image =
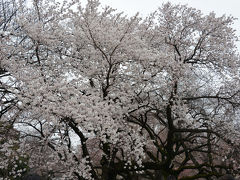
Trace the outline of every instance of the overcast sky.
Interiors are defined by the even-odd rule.
[[[235,21],[235,23],[233,27],[237,30],[236,34],[240,37],[240,0],[100,0],[103,6],[108,5],[119,10],[124,12],[129,15],[133,15],[137,12],[141,13],[140,14],[140,15],[145,16],[150,13],[157,9],[157,7],[161,6],[162,3],[169,1],[176,4],[187,4],[190,6],[201,10],[204,14],[208,14],[209,12],[213,11],[219,16],[223,15],[224,14],[231,15],[239,19]],[[239,51],[240,49],[240,43],[238,43]]]

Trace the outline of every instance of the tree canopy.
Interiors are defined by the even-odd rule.
[[[20,177],[30,169],[36,169],[43,175],[49,178],[59,177],[69,179],[87,179],[104,180],[145,178],[146,179],[165,179],[170,176],[181,180],[202,179],[215,179],[227,173],[238,176],[240,171],[239,143],[240,139],[239,123],[240,113],[240,65],[239,56],[236,46],[237,36],[231,26],[234,21],[233,17],[224,15],[218,18],[213,12],[205,16],[200,11],[185,5],[164,4],[146,18],[142,18],[137,14],[131,18],[109,7],[102,7],[98,0],[91,0],[84,6],[77,0],[66,1],[62,3],[52,0],[35,0],[26,6],[22,1],[14,2],[14,6],[9,6],[8,16],[0,14],[0,74],[1,116],[0,127],[9,127],[16,134],[14,138],[0,129],[0,155],[4,162],[0,164],[0,175],[10,179],[10,174],[3,174],[9,166],[9,158],[14,156],[18,163],[24,161],[24,165],[17,165],[12,171]],[[1,152],[9,152],[2,157]]]

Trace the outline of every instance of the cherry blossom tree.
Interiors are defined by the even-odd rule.
[[[169,176],[184,180],[201,178],[214,179],[228,173],[239,176],[239,137],[238,126],[240,98],[239,59],[235,44],[237,38],[231,26],[235,18],[224,16],[218,17],[213,13],[206,15],[195,9],[182,5],[163,4],[158,10],[142,20],[137,13],[133,18],[125,16],[110,7],[101,7],[98,0],[91,0],[84,6],[77,0],[59,2],[42,0],[33,2],[27,7],[20,2],[17,18],[18,30],[12,29],[0,42],[1,66],[11,75],[5,82],[15,101],[15,108],[9,109],[4,121],[14,118],[13,125],[18,129],[21,143],[18,150],[29,157],[28,167],[36,168],[52,177],[59,177],[69,179],[134,179],[143,177],[147,179],[165,179]]]
[[[3,67],[2,61],[4,54],[0,53],[0,114],[0,177],[4,179],[21,179],[22,174],[23,174],[28,170],[26,154],[19,149],[20,140],[19,131],[15,127],[15,122],[17,118],[18,112],[17,103],[18,101],[15,94],[12,90],[16,86],[16,82],[10,80],[11,74],[8,70]],[[18,8],[16,0],[9,1],[1,0],[0,5],[0,41],[8,39],[13,29],[16,33],[18,28],[16,20]],[[0,51],[1,53],[2,47],[4,50],[4,46],[1,46]],[[10,54],[6,55],[10,57]]]

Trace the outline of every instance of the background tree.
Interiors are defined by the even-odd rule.
[[[77,0],[69,2],[65,1],[61,4],[53,1],[35,1],[27,8],[19,5],[19,13],[17,17],[18,29],[10,33],[1,41],[2,67],[12,74],[6,84],[15,84],[7,88],[13,92],[18,114],[13,122],[20,132],[20,151],[28,154],[30,168],[37,162],[42,170],[69,179],[131,179],[143,177],[149,179],[166,179],[169,175],[182,179],[195,179],[200,178],[213,179],[227,173],[238,174],[239,162],[237,162],[239,134],[237,127],[240,101],[239,82],[239,58],[234,44],[237,39],[231,26],[234,19],[226,16],[216,17],[214,13],[204,16],[198,10],[184,6],[167,3],[144,20],[137,15],[127,18],[109,7],[101,8],[98,0],[89,0],[85,8]],[[16,110],[10,109],[8,114],[15,114]],[[30,142],[29,138],[36,141],[33,147]],[[191,173],[183,174],[190,169]],[[40,157],[50,157],[44,160]]]

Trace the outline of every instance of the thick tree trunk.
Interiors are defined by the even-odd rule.
[[[102,169],[102,178],[100,179],[105,180],[116,180],[117,175],[115,171],[112,167],[107,166],[109,165],[104,165]]]

